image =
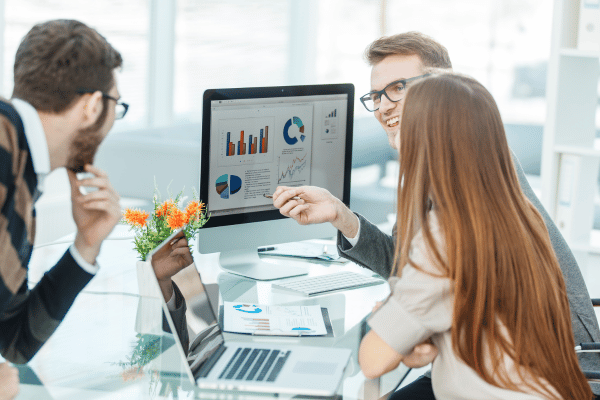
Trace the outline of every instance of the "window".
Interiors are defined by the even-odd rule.
[[[19,44],[24,35],[37,23],[53,19],[76,19],[98,30],[122,55],[124,60],[122,70],[117,76],[119,88],[123,100],[131,105],[127,118],[114,124],[117,130],[121,124],[140,126],[146,118],[146,80],[148,69],[149,0],[112,0],[94,1],[44,0],[5,0],[5,28],[3,78],[3,96],[8,97],[12,94],[14,57]]]
[[[421,31],[439,41],[448,49],[455,71],[471,75],[485,85],[495,98],[505,123],[520,123],[544,125],[546,110],[545,103],[546,65],[549,58],[552,16],[552,8],[543,0],[464,1],[428,0],[417,2],[408,2],[397,0],[387,0],[386,17],[387,34],[413,30]]]
[[[187,122],[201,123],[203,91],[210,88],[254,86],[273,86],[286,85],[288,81],[287,73],[289,52],[295,50],[289,48],[290,2],[286,0],[255,0],[251,1],[233,0],[214,0],[210,1],[178,0],[176,29],[174,113],[176,119]]]
[[[76,2],[65,0],[5,0],[5,29],[3,75],[4,95],[9,96],[12,89],[12,67],[14,54],[21,38],[34,23],[53,18],[76,18],[99,30],[124,55],[124,67],[119,76],[119,84],[124,100],[132,105],[128,118],[116,124],[116,131],[143,126],[149,120],[148,103],[173,109],[173,115],[167,113],[162,123],[200,123],[202,95],[207,88],[350,82],[355,84],[357,97],[370,91],[370,69],[363,58],[364,49],[373,40],[381,36],[412,30],[421,31],[442,42],[449,50],[456,71],[474,76],[492,92],[507,123],[531,123],[542,125],[545,119],[545,72],[550,49],[551,7],[541,0],[468,1],[426,0],[419,2],[392,0],[175,0],[173,15],[155,14],[152,26],[169,30],[174,26],[174,60],[172,68],[151,68],[151,64],[171,64],[163,59],[172,56],[163,50],[155,59],[149,58],[151,5],[162,4],[162,0],[104,0],[100,2]],[[167,96],[149,91],[149,82],[164,82],[172,77],[174,83]],[[355,111],[358,117],[370,115],[357,101]],[[161,71],[151,78],[150,71]],[[160,76],[173,73],[171,77]]]
[[[318,13],[318,26],[316,42],[317,49],[316,62],[316,78],[319,83],[334,83],[349,82],[355,84],[355,116],[371,116],[372,114],[365,109],[358,99],[362,95],[370,91],[370,68],[363,57],[364,50],[371,42],[382,35],[380,20],[382,5],[380,1],[358,0],[330,0],[319,2]]]

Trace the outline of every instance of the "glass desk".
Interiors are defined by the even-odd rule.
[[[184,399],[201,398],[293,398],[296,396],[233,392],[201,391],[192,385],[182,367],[186,361],[177,349],[171,336],[162,331],[161,302],[144,288],[146,284],[138,282],[137,256],[125,226],[118,226],[103,246],[98,260],[100,271],[79,295],[66,317],[53,335],[28,365],[20,367],[21,381],[19,399],[151,399],[174,398]],[[270,288],[272,283],[253,281],[221,271],[218,264],[218,254],[202,255],[194,252],[195,261],[212,304],[220,304],[224,301],[239,301],[263,304],[312,305],[317,304],[328,309],[334,335],[330,337],[261,337],[225,333],[225,340],[234,337],[238,341],[272,342],[299,345],[345,347],[353,351],[338,391],[340,397],[346,399],[376,399],[393,389],[407,370],[403,365],[378,380],[366,380],[357,363],[357,350],[365,328],[364,321],[377,301],[384,299],[389,293],[389,286],[385,284],[308,298]],[[35,249],[30,263],[29,276],[31,286],[38,281],[49,266],[53,265],[69,246],[68,240]],[[341,264],[267,256],[264,260],[274,263],[289,263],[305,266],[311,276],[332,273],[343,269],[368,274],[373,273],[351,263]]]

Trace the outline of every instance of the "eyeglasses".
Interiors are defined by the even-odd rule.
[[[128,110],[129,106],[127,103],[122,102],[118,99],[103,93],[102,92],[103,97],[112,100],[114,100],[116,104],[115,111],[115,119],[122,119],[126,114]]]
[[[422,75],[406,79],[397,80],[387,85],[384,89],[377,91],[373,91],[361,97],[360,100],[366,109],[371,112],[377,111],[379,109],[381,101],[381,96],[384,95],[392,102],[397,102],[403,99],[406,93],[406,84],[409,82],[431,75],[429,74]]]
[[[116,105],[115,110],[115,119],[122,119],[127,113],[129,106],[127,103],[122,102],[118,99],[102,92],[102,96],[107,99],[115,101]],[[78,94],[93,93],[97,90],[88,89],[82,89],[77,91]]]

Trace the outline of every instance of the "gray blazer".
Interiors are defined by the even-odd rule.
[[[571,313],[572,325],[576,343],[589,342],[600,342],[600,330],[587,288],[577,263],[568,245],[530,186],[519,162],[513,155],[513,159],[521,187],[524,193],[542,215],[548,229],[552,244],[557,256],[566,284]],[[387,235],[361,216],[357,214],[360,220],[360,234],[358,243],[353,248],[339,231],[337,240],[339,253],[350,260],[377,273],[383,277],[389,278],[393,262],[395,239],[395,226],[392,236]],[[580,364],[583,370],[594,371],[600,371],[600,356],[596,353],[584,353],[579,355]],[[592,384],[592,389],[595,394],[600,394],[600,384]]]

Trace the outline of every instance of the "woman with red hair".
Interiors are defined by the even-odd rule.
[[[593,395],[577,361],[565,284],[542,217],[521,191],[497,105],[488,91],[474,79],[453,73],[432,75],[412,85],[406,94],[399,138],[400,183],[398,189],[398,230],[394,271],[390,279],[391,295],[373,314],[368,323],[372,329],[364,338],[359,351],[359,363],[366,377],[376,377],[396,367],[418,344],[429,338],[439,351],[432,367],[433,390],[437,399],[592,399]]]

